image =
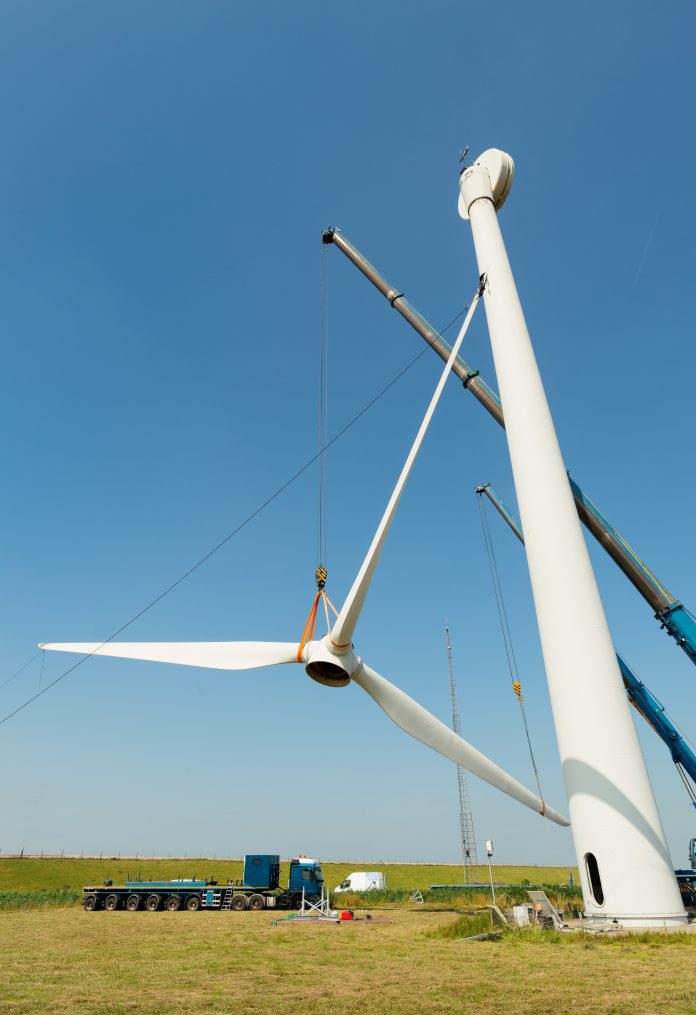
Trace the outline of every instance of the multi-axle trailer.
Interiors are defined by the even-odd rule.
[[[155,912],[159,910],[196,912],[201,909],[216,910],[261,910],[267,908],[300,909],[304,893],[305,901],[314,902],[321,897],[324,883],[320,861],[302,857],[291,859],[288,886],[284,889],[280,887],[280,859],[278,855],[252,854],[244,857],[244,875],[242,881],[229,881],[223,886],[212,880],[180,879],[169,881],[129,881],[116,885],[108,881],[101,885],[89,885],[84,888],[84,909],[89,912],[101,909],[112,911],[123,909],[133,912],[140,910]]]

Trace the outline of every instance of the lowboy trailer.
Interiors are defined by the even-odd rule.
[[[303,891],[306,900],[313,902],[320,898],[323,887],[323,876],[320,862],[306,857],[291,858],[288,885],[286,889],[280,888],[280,859],[278,855],[252,854],[244,857],[244,876],[242,881],[229,881],[223,886],[214,881],[193,879],[178,879],[170,881],[127,881],[120,885],[109,883],[85,886],[83,904],[85,911],[125,909],[132,912],[143,910],[154,912],[164,909],[173,912],[180,910],[194,912],[201,909],[216,910],[259,910],[267,908],[299,909],[302,903]]]

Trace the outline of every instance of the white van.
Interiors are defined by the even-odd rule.
[[[386,877],[384,873],[378,872],[353,872],[335,889],[335,893],[340,893],[349,891],[354,892],[361,892],[376,889],[386,889]]]

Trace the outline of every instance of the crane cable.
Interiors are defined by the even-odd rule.
[[[329,616],[329,606],[337,618],[338,612],[324,591],[327,578],[327,512],[328,424],[328,367],[329,361],[328,316],[329,277],[328,270],[328,245],[321,243],[320,303],[319,397],[318,418],[318,527],[317,538],[317,567],[315,571],[317,593],[323,604],[328,634],[332,628]]]
[[[675,766],[679,775],[690,798],[692,805],[696,808],[696,794],[687,774],[684,770],[682,764],[679,762],[675,762]]]
[[[319,603],[323,602],[328,634],[331,630],[329,606],[337,617],[337,611],[325,593],[325,586],[327,578],[327,464],[328,442],[328,272],[327,245],[321,245],[320,293],[319,380],[317,423],[317,541],[315,578],[317,590],[298,646],[297,661],[301,663],[305,644],[313,638]]]
[[[323,581],[326,581],[327,537],[327,450],[328,420],[328,245],[321,244],[320,300],[319,387],[318,416],[318,499],[317,522],[317,569],[324,569]]]
[[[503,641],[505,649],[512,687],[518,701],[533,770],[540,798],[543,799],[538,768],[536,762],[527,720],[522,688],[506,609],[490,531],[481,494],[478,494],[479,508],[483,534],[489,565]]]

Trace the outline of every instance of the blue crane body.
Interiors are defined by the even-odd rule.
[[[675,871],[682,896],[683,901],[685,906],[696,907],[696,838],[691,838],[689,845],[689,851],[690,869],[680,869]]]
[[[662,740],[669,750],[673,761],[691,798],[692,803],[696,808],[696,796],[688,778],[696,782],[696,755],[681,733],[665,713],[664,707],[651,691],[635,675],[621,655],[617,652],[617,661],[629,699],[636,709]],[[689,847],[689,858],[692,869],[676,869],[675,873],[684,905],[690,908],[696,908],[696,838],[692,838]],[[523,545],[524,537],[519,524],[489,483],[476,488],[476,494],[487,497]],[[646,568],[646,576],[665,592],[657,579]]]
[[[291,858],[288,884],[286,889],[280,887],[280,855],[262,854],[250,854],[244,857],[244,873],[242,881],[229,881],[223,886],[212,880],[178,879],[170,881],[126,881],[121,885],[115,885],[108,881],[101,885],[87,885],[83,891],[83,903],[85,911],[125,909],[132,912],[143,910],[154,912],[163,909],[173,912],[180,910],[192,912],[200,910],[259,910],[267,908],[300,908],[303,896],[312,903],[321,897],[324,884],[320,861],[304,857]]]
[[[664,707],[647,686],[638,679],[621,655],[617,651],[617,659],[627,693],[632,704],[667,746],[674,762],[681,774],[682,769],[696,784],[696,754],[679,731],[666,714]],[[486,484],[476,488],[477,495],[485,495],[504,519],[520,541],[524,544],[524,537],[519,523],[514,517],[490,484]],[[655,577],[645,569],[653,582],[662,589]],[[690,791],[695,806],[694,793]]]

